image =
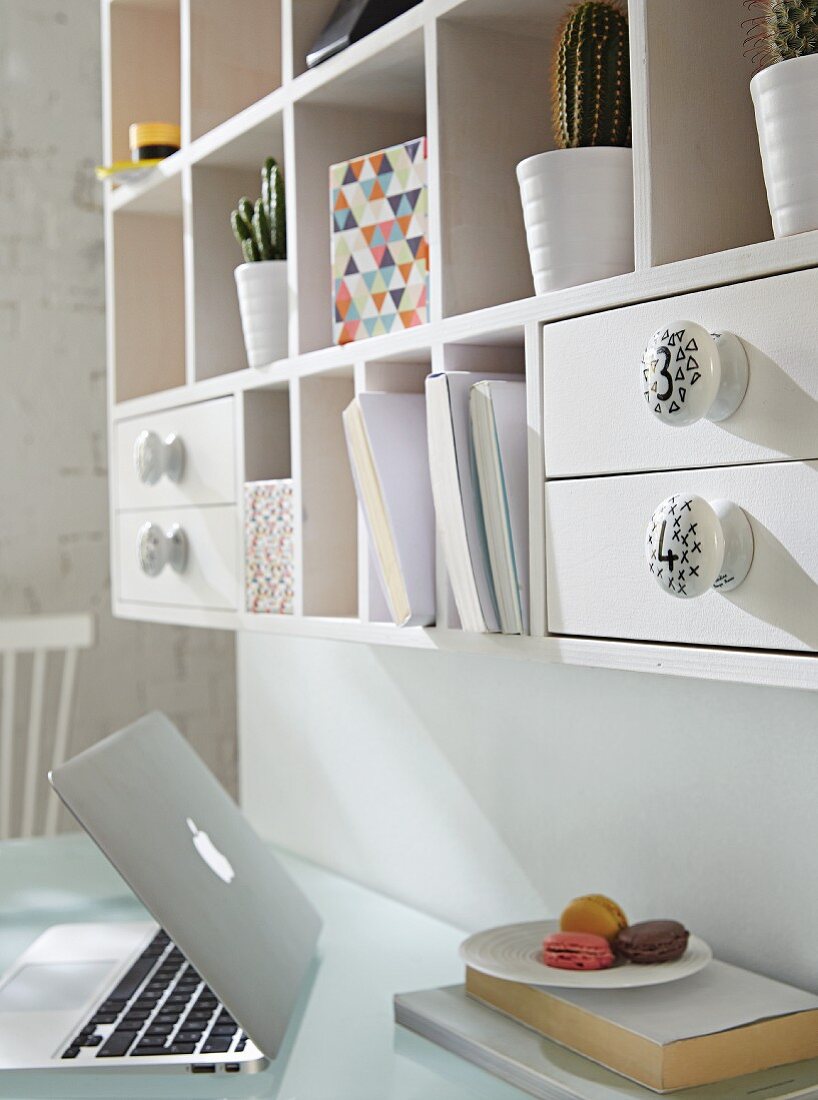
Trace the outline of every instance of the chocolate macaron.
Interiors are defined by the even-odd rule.
[[[622,930],[614,942],[614,949],[618,954],[634,964],[647,965],[674,961],[682,957],[687,947],[689,934],[682,924],[673,920],[651,920],[632,925]]]

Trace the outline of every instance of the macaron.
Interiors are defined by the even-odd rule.
[[[677,960],[684,954],[688,943],[689,933],[680,922],[672,920],[651,920],[632,925],[621,931],[614,942],[614,950],[630,962],[643,965],[663,963]]]
[[[607,941],[612,942],[616,937],[628,924],[626,915],[617,903],[604,895],[594,894],[579,897],[573,900],[562,913],[560,921],[560,930],[568,932],[582,932],[604,937]]]
[[[543,942],[542,957],[546,966],[567,970],[588,971],[607,969],[613,965],[615,957],[609,943],[604,937],[582,932],[556,932],[548,935]]]

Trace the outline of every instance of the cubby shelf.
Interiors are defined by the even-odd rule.
[[[116,420],[194,401],[265,387],[276,382],[332,369],[347,362],[366,361],[403,356],[410,362],[417,351],[448,342],[501,344],[522,343],[525,326],[538,325],[653,299],[818,266],[818,231],[773,241],[767,241],[707,256],[678,261],[645,271],[480,310],[386,336],[380,336],[342,347],[332,346],[279,361],[259,369],[245,368],[233,374],[220,376],[115,403],[112,414]]]
[[[106,63],[105,156],[122,155],[126,123],[150,116],[180,120],[184,146],[141,183],[106,188],[110,439],[123,422],[218,398],[234,399],[236,498],[230,503],[237,540],[242,532],[242,482],[292,476],[295,488],[296,596],[293,616],[250,615],[243,607],[243,570],[238,569],[234,611],[123,600],[114,582],[114,611],[129,618],[239,630],[781,685],[818,688],[818,659],[805,655],[549,636],[546,630],[544,464],[542,429],[542,327],[548,323],[818,265],[818,232],[772,241],[748,89],[750,71],[740,57],[743,0],[629,0],[634,118],[635,272],[533,298],[514,167],[523,157],[549,148],[548,64],[551,37],[568,0],[428,0],[309,72],[303,57],[337,0],[250,0],[239,21],[227,0],[102,0]],[[529,394],[532,637],[479,636],[458,629],[441,557],[438,570],[439,622],[436,628],[399,630],[390,624],[373,574],[345,456],[339,413],[356,392],[377,389],[419,391],[430,370],[480,369],[488,362],[495,368],[526,372]],[[331,345],[328,165],[423,134],[429,143],[430,320],[424,326],[339,347]],[[241,193],[258,194],[258,167],[270,153],[283,165],[287,190],[291,314],[287,356],[258,370],[245,367],[233,275],[238,258],[227,215]],[[114,536],[111,547],[115,579],[122,549]],[[249,59],[246,50],[247,21],[257,28]],[[112,515],[121,506],[112,484]]]

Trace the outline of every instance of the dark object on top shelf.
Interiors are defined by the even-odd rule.
[[[307,54],[306,61],[308,68],[312,68],[419,4],[420,0],[340,0],[331,18]]]

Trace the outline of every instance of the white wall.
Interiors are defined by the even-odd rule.
[[[676,916],[710,941],[720,957],[818,989],[818,953],[814,950],[818,900],[818,695],[474,657],[244,635],[239,640],[240,785],[246,809],[262,832],[286,847],[469,929],[511,920],[553,915],[578,892],[610,892],[632,918]]]
[[[101,155],[99,0],[0,0],[0,615],[94,610],[99,620],[99,646],[80,665],[73,748],[79,749],[154,707],[167,710],[229,787],[235,782],[235,697],[232,635],[115,622],[110,615],[101,187],[92,175]]]

